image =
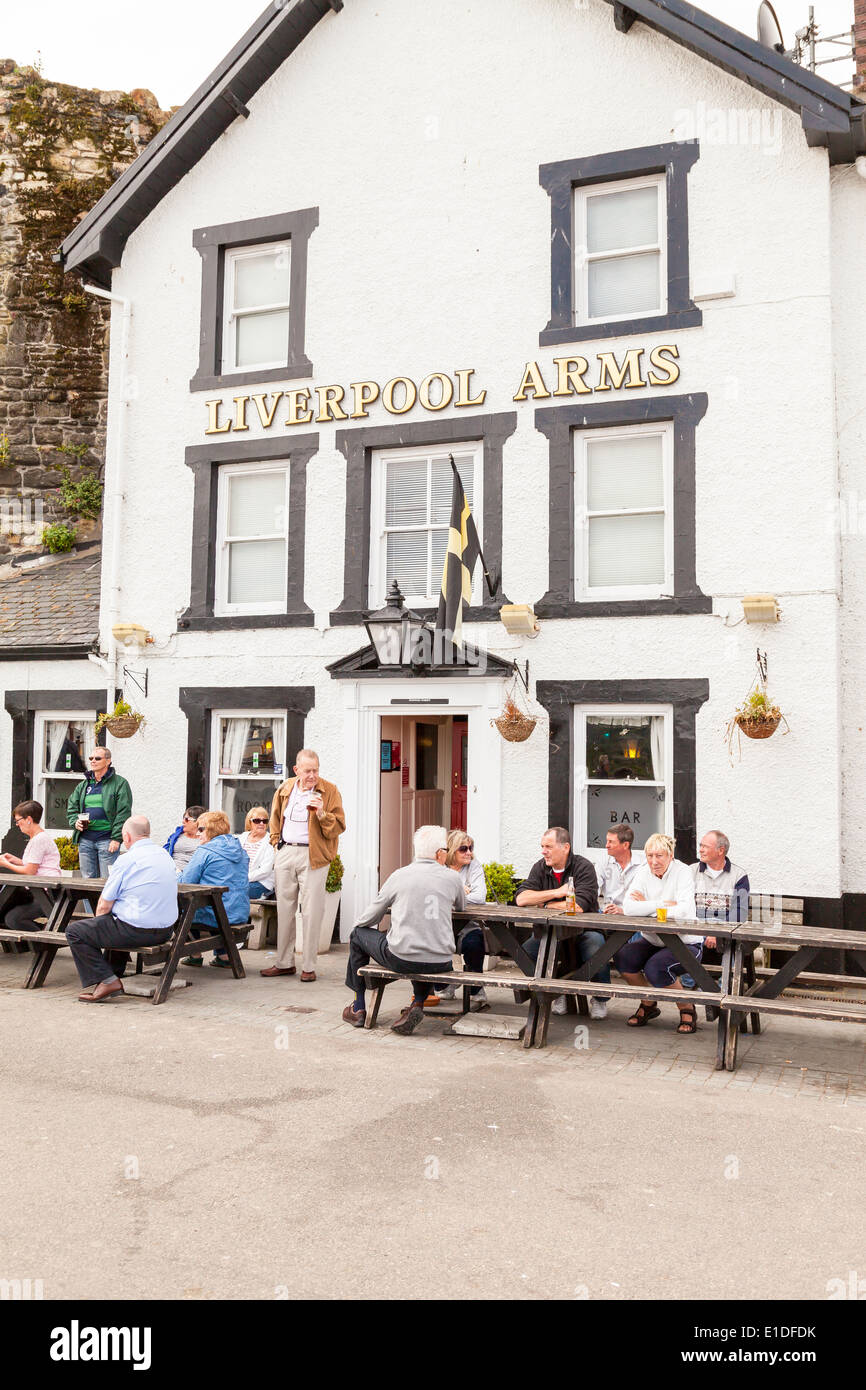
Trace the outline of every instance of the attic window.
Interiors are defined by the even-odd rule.
[[[202,258],[202,284],[199,369],[189,385],[192,391],[230,389],[240,386],[312,377],[314,368],[305,353],[308,242],[320,216],[317,207],[247,221],[197,229],[192,241]]]

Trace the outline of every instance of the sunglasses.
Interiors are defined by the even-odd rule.
[[[91,755],[88,760],[92,762],[97,762],[108,761],[104,757],[97,755]]]
[[[251,818],[251,824],[258,825],[268,825],[268,818]]]
[[[467,843],[461,845],[458,847],[460,852],[467,852],[471,853],[474,849],[474,843]]]

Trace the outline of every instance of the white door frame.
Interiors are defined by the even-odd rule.
[[[475,841],[477,858],[484,861],[499,860],[501,824],[501,738],[489,722],[502,711],[502,678],[396,678],[343,682],[344,750],[355,750],[355,758],[345,758],[342,790],[348,828],[341,840],[341,856],[346,866],[341,901],[341,940],[347,941],[356,919],[378,894],[380,814],[380,717],[386,714],[422,718],[426,714],[468,716],[468,760],[467,825]]]

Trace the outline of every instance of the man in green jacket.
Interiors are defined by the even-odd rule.
[[[73,840],[78,846],[81,873],[84,878],[106,878],[119,852],[123,826],[132,814],[132,794],[128,782],[117,774],[111,763],[111,753],[107,748],[96,746],[89,758],[91,770],[86,778],[74,788],[67,805],[68,822],[73,828]]]

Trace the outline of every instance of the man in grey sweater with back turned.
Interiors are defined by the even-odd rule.
[[[414,833],[414,862],[395,871],[384,883],[376,899],[359,920],[350,937],[346,985],[354,991],[354,999],[341,1013],[344,1021],[355,1027],[363,1027],[366,1020],[365,983],[358,971],[372,960],[396,973],[410,973],[413,969],[428,973],[446,973],[452,969],[455,945],[451,911],[465,908],[465,895],[459,874],[445,866],[447,831],[440,826],[422,826]],[[413,981],[413,998],[391,1030],[404,1035],[412,1034],[424,1016],[423,1004],[433,986]],[[390,910],[391,922],[386,934],[376,926]]]

